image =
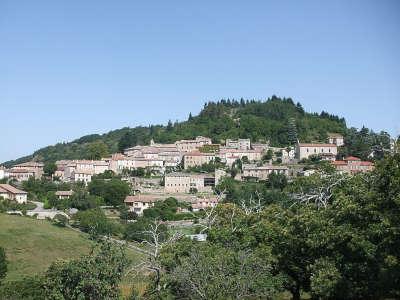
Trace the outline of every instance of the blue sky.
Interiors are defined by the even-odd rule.
[[[321,1],[132,1],[69,0],[27,1],[1,0],[0,5],[0,108],[1,129],[0,162],[29,154],[43,146],[69,140],[91,133],[100,133],[126,126],[144,125],[186,119],[189,112],[198,113],[205,101],[226,98],[249,98],[264,99],[274,94],[289,97],[301,102],[307,111],[327,111],[345,117],[349,125],[357,127],[364,125],[378,131],[384,130],[397,135],[400,131],[400,2],[394,0],[372,1],[365,0]]]

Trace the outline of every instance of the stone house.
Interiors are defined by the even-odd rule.
[[[347,173],[353,174],[361,172],[368,172],[373,170],[375,165],[371,162],[367,161],[362,161],[360,158],[356,157],[350,156],[348,157],[347,157],[342,160],[333,161],[332,163],[335,168],[339,171]]]
[[[5,199],[13,200],[20,204],[25,203],[27,203],[27,192],[20,190],[8,184],[0,184],[0,197],[2,197]]]
[[[35,171],[26,169],[18,168],[14,169],[12,169],[8,171],[8,177],[12,179],[14,179],[20,182],[22,181],[26,181],[31,177],[36,177],[35,175]]]
[[[71,190],[67,191],[56,191],[55,195],[56,195],[59,200],[69,199],[72,196],[74,192]]]
[[[148,208],[153,207],[155,202],[164,200],[164,198],[162,194],[158,195],[136,194],[138,195],[133,195],[125,197],[124,203],[129,207],[130,211],[132,211],[139,215],[142,215],[144,210]]]
[[[334,144],[339,147],[344,145],[344,138],[341,134],[335,133],[328,133],[328,143],[330,144]]]
[[[298,143],[296,147],[296,158],[300,160],[309,158],[312,155],[324,157],[327,156],[332,157],[332,156],[336,157],[337,153],[337,145],[333,144],[311,143]]]
[[[194,151],[203,146],[212,144],[212,140],[210,138],[206,137],[199,136],[192,140],[180,140],[176,142],[175,143],[177,150],[181,152],[190,152]]]
[[[214,174],[198,174],[190,173],[174,172],[165,175],[164,186],[164,191],[167,193],[188,193],[192,190],[196,190],[198,192],[212,192],[212,188],[215,184],[215,178]]]
[[[225,145],[228,148],[239,149],[243,150],[247,150],[251,149],[251,144],[250,139],[239,139],[237,140],[227,139]]]
[[[204,164],[209,163],[214,160],[215,160],[216,154],[214,153],[205,153],[198,151],[194,151],[184,154],[183,159],[184,165],[184,169],[186,169],[190,167],[200,166]]]
[[[41,178],[44,172],[43,170],[44,166],[44,164],[42,163],[32,161],[30,162],[23,163],[13,166],[11,169],[12,171],[17,170],[25,170],[31,172],[33,172],[36,179],[37,177],[37,179]]]
[[[289,175],[289,171],[288,167],[284,166],[274,165],[266,165],[258,166],[254,164],[244,164],[242,167],[242,178],[256,178],[259,180],[267,180],[269,175],[272,173],[279,174],[283,174],[287,176]]]

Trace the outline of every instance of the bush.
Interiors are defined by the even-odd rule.
[[[19,280],[11,281],[4,282],[0,287],[0,299],[13,299],[18,300],[16,299],[32,300],[45,299],[43,284],[43,279],[40,277],[25,277]]]
[[[68,219],[65,215],[61,214],[57,214],[53,219],[53,224],[61,227],[65,227],[68,223],[69,220]]]
[[[74,220],[76,221],[78,226],[82,231],[90,233],[96,236],[99,235],[112,235],[112,234],[116,235],[122,232],[121,225],[114,222],[108,220],[106,216],[102,210],[98,208],[92,209],[84,211],[80,211],[74,216]]]

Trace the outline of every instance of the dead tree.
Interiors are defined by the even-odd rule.
[[[300,193],[294,193],[290,196],[298,203],[305,204],[313,203],[319,208],[325,208],[331,200],[333,196],[333,189],[339,185],[343,182],[349,178],[344,175],[340,175],[340,177],[333,175],[324,176],[323,181],[320,185],[315,187],[309,188],[307,192],[303,192],[303,188],[300,186]]]
[[[140,263],[131,268],[128,273],[136,272],[136,276],[141,270],[147,270],[155,274],[154,292],[160,292],[162,287],[160,283],[161,277],[162,267],[159,261],[160,254],[162,249],[167,246],[170,245],[182,237],[182,235],[177,233],[170,237],[166,239],[165,233],[160,230],[162,223],[160,220],[154,220],[149,226],[148,230],[141,232],[148,237],[141,243],[145,246],[141,251],[145,256],[144,260]]]
[[[254,198],[252,194],[250,198],[248,201],[247,201],[243,199],[240,202],[240,208],[244,211],[246,215],[249,215],[254,213],[258,213],[262,211],[264,206],[263,206],[262,202],[263,198],[261,194],[257,191],[255,192],[255,196]]]

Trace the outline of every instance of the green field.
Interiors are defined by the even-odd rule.
[[[0,214],[0,246],[5,248],[9,264],[6,280],[14,280],[19,278],[24,275],[35,275],[33,274],[44,272],[52,262],[58,259],[69,259],[78,257],[89,252],[91,242],[81,234],[70,229],[58,227],[45,220],[38,220],[25,217],[15,216]]]
[[[0,214],[0,246],[5,248],[7,257],[9,261],[8,271],[6,280],[15,280],[20,278],[25,275],[32,275],[45,272],[51,263],[59,259],[67,259],[76,258],[89,252],[92,242],[88,240],[85,234],[77,232],[71,229],[58,227],[45,220],[37,220],[26,217],[12,216],[4,214]],[[140,257],[139,254],[128,249],[126,254],[131,261],[135,265]],[[125,278],[124,283],[130,281]]]

